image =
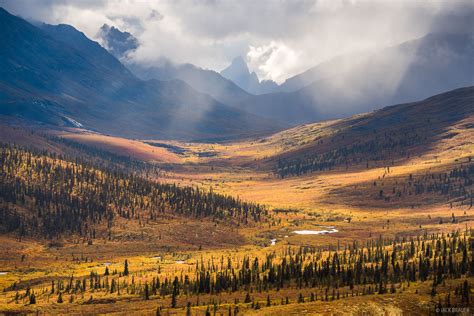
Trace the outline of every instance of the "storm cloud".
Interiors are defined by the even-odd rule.
[[[25,18],[53,24],[64,23],[72,25],[94,40],[101,26],[105,23],[131,33],[138,39],[140,46],[127,57],[136,62],[153,65],[165,57],[177,63],[192,63],[198,66],[219,71],[229,64],[233,58],[240,55],[246,57],[251,70],[255,71],[260,79],[271,79],[281,83],[286,79],[322,62],[343,54],[379,49],[417,38],[434,31],[456,31],[472,28],[473,1],[397,1],[315,0],[217,1],[197,1],[189,0],[167,1],[143,1],[121,0],[106,1],[88,0],[40,0],[36,1],[20,0],[0,0],[0,5],[11,12]]]

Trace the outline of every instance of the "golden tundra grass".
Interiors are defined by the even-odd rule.
[[[2,236],[0,244],[0,272],[8,272],[0,277],[0,290],[15,283],[28,284],[39,294],[50,285],[52,279],[86,276],[92,271],[103,273],[106,263],[110,263],[109,269],[122,271],[125,258],[129,260],[131,270],[138,279],[147,280],[147,274],[160,268],[162,276],[170,276],[192,270],[196,261],[229,256],[235,260],[244,256],[263,256],[269,252],[302,245],[321,246],[341,244],[378,237],[411,236],[425,232],[447,232],[473,226],[474,216],[471,209],[456,205],[453,209],[446,203],[428,203],[415,207],[375,206],[367,197],[375,193],[364,188],[364,183],[385,182],[430,170],[446,170],[474,154],[474,130],[453,126],[458,135],[450,139],[441,141],[429,151],[398,162],[387,174],[384,168],[359,168],[341,169],[281,179],[272,174],[265,159],[281,152],[303,147],[315,137],[332,133],[333,122],[306,125],[277,134],[265,139],[225,144],[167,143],[187,149],[186,155],[180,155],[134,140],[128,140],[86,132],[66,131],[61,136],[147,161],[165,162],[172,165],[157,181],[197,186],[267,205],[270,208],[291,209],[296,212],[273,214],[274,225],[258,224],[252,227],[230,227],[205,220],[187,219],[173,217],[140,225],[134,221],[117,220],[113,230],[114,241],[98,240],[89,246],[85,240],[71,236],[50,247],[47,243],[29,239],[19,240],[14,236]],[[393,315],[418,313],[420,307],[431,303],[429,282],[413,284],[396,294],[351,297],[340,301],[296,303],[298,289],[286,289],[272,294],[272,306],[255,311],[242,302],[246,293],[221,294],[218,298],[220,304],[216,314],[227,315],[229,305],[233,305],[236,298],[240,300],[239,308],[242,314],[271,315],[384,314]],[[186,296],[178,299],[180,308],[169,310],[170,298],[145,301],[135,295],[111,295],[89,292],[83,297],[74,297],[74,303],[68,303],[69,297],[64,297],[64,303],[58,304],[54,294],[46,301],[44,293],[35,305],[28,305],[26,300],[14,303],[15,291],[0,292],[0,311],[10,311],[54,313],[80,313],[155,314],[157,306],[163,306],[165,314],[185,314]],[[292,231],[304,229],[319,229],[326,226],[337,227],[338,233],[324,235],[296,235]],[[439,224],[438,218],[450,218],[453,213],[460,220],[456,223]],[[266,305],[266,293],[254,293],[254,299]],[[203,315],[207,307],[199,306],[192,309],[192,315]],[[364,192],[363,198],[347,193],[352,189]],[[290,296],[290,305],[280,305],[280,299]],[[199,157],[201,152],[213,152],[215,157]],[[94,304],[86,304],[91,294],[94,298]],[[208,302],[211,298],[203,295],[200,302]],[[270,246],[271,238],[277,239],[276,246]],[[310,290],[303,290],[303,295],[308,299]],[[454,285],[448,280],[444,287],[449,288]],[[248,167],[248,163],[255,163],[257,169]],[[72,257],[89,259],[77,262]]]

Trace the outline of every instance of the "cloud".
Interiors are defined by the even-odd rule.
[[[115,26],[136,36],[141,45],[130,57],[139,62],[154,63],[165,57],[179,63],[189,62],[205,68],[217,70],[223,69],[235,56],[242,55],[248,58],[251,70],[256,71],[260,78],[281,81],[288,77],[324,61],[343,54],[385,47],[422,36],[433,30],[455,30],[472,28],[472,21],[466,12],[472,11],[473,1],[438,1],[326,0],[266,0],[262,1],[244,0],[239,1],[223,0],[200,1],[196,0],[154,1],[114,0],[109,1],[85,0],[40,0],[36,1],[22,0],[0,0],[0,5],[15,14],[49,23],[66,23],[74,26],[93,38],[104,23]]]
[[[285,43],[272,41],[269,44],[256,47],[251,45],[247,54],[247,60],[250,68],[254,69],[261,80],[272,80],[278,83],[281,83],[289,76],[295,75],[305,70],[305,66],[301,58],[302,53],[294,50],[284,44]]]

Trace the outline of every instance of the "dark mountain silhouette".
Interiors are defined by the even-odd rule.
[[[36,27],[0,8],[0,35],[2,39],[0,50],[0,114],[55,125],[74,125],[122,136],[141,138],[168,138],[191,139],[238,137],[275,130],[276,125],[271,122],[224,105],[205,94],[197,92],[187,84],[179,80],[165,81],[152,80],[144,81],[137,78],[115,58],[97,43],[90,40],[83,34],[72,27],[65,25]]]
[[[267,80],[260,82],[255,72],[250,72],[246,62],[241,56],[240,56],[233,59],[232,63],[226,68],[220,72],[222,76],[230,80],[231,80],[243,89],[253,94],[261,94],[277,92],[279,90],[279,86],[274,82],[270,80]]]
[[[128,32],[122,32],[117,28],[113,26],[109,26],[108,24],[104,24],[100,29],[97,35],[101,38],[107,50],[119,59],[129,52],[135,50],[139,45],[138,41],[133,35]]]
[[[136,64],[127,64],[127,67],[135,74],[143,80],[155,79],[162,80],[173,80],[178,79],[187,83],[198,91],[208,94],[220,102],[227,104],[231,104],[239,102],[251,96],[250,94],[239,87],[231,81],[223,77],[217,72],[200,68],[190,64],[185,64],[177,65],[167,59],[163,59],[160,65],[151,66]]]

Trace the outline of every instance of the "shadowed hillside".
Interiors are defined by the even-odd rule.
[[[474,41],[472,30],[473,1],[406,3],[382,1],[266,1],[50,1],[0,0],[15,16],[0,8],[0,315],[230,315],[416,315],[469,314],[474,301]],[[270,80],[260,82],[257,77],[281,80],[324,58],[329,60],[279,85]],[[221,69],[233,56],[241,56],[220,73],[211,69]],[[55,26],[19,18],[66,23]],[[99,44],[80,31],[99,39]]]
[[[86,128],[127,137],[196,139],[211,138],[226,138],[272,131],[276,125],[263,119],[223,105],[207,95],[197,92],[184,82],[177,80],[163,82],[157,80],[143,81],[138,79],[117,60],[97,43],[90,40],[82,33],[69,26],[64,25],[54,26],[43,25],[40,29],[1,9],[0,14],[2,45],[0,51],[0,114],[55,125],[66,125]]]

